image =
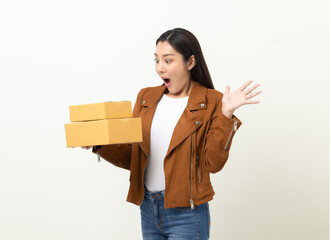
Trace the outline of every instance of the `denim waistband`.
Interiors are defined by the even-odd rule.
[[[154,199],[158,197],[164,197],[164,192],[166,191],[162,190],[164,191],[150,191],[146,188],[145,184],[144,186],[145,196],[150,197],[148,198]]]

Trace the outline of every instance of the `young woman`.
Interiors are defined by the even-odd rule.
[[[155,63],[155,68],[163,83],[159,86],[142,89],[139,93],[133,111],[133,116],[142,118],[143,143],[99,146],[94,146],[92,151],[116,166],[130,170],[130,186],[127,201],[140,206],[142,234],[144,239],[154,239],[158,240],[167,239],[209,239],[210,225],[209,201],[213,199],[214,191],[210,181],[210,173],[220,172],[227,160],[233,136],[242,123],[233,115],[234,111],[242,105],[259,103],[250,99],[262,92],[255,90],[259,85],[249,87],[252,81],[247,82],[237,90],[230,92],[230,86],[226,87],[224,94],[215,90],[198,41],[193,34],[184,29],[177,28],[164,33],[156,40]]]

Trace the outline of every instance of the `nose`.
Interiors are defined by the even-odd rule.
[[[155,68],[157,73],[160,74],[165,72],[164,64],[160,61],[158,64],[157,62]]]

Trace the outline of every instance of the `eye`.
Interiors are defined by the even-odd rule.
[[[164,61],[167,63],[171,63],[172,61],[168,59]]]
[[[154,60],[157,64],[159,61],[158,59],[154,59]]]

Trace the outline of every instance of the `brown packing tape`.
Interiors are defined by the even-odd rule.
[[[65,124],[66,142],[68,147],[91,146],[99,145],[118,144],[127,143],[142,142],[142,133],[141,118],[124,118],[120,119],[109,119],[93,121],[72,123]]]
[[[70,117],[70,121],[73,122],[88,121],[105,119],[122,118],[128,118],[132,117],[132,107],[130,101],[120,101],[118,102],[107,102],[97,103],[78,105],[69,106]]]

